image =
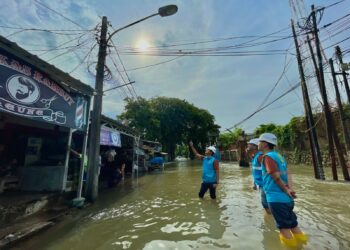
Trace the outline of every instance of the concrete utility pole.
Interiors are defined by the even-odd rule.
[[[100,131],[101,123],[102,101],[103,91],[104,69],[105,61],[106,57],[107,39],[107,18],[105,15],[102,19],[102,23],[100,40],[97,66],[96,71],[95,93],[94,98],[93,110],[91,118],[91,131],[89,143],[89,153],[87,187],[86,192],[86,196],[89,200],[94,201],[97,199],[98,193],[98,170],[99,166],[100,144]]]
[[[312,156],[314,169],[315,178],[318,179],[325,180],[325,176],[324,174],[321,155],[318,141],[317,136],[315,124],[313,117],[309,96],[305,78],[304,71],[297,38],[293,21],[291,19],[291,23],[294,40],[295,45],[299,71],[303,96],[306,122],[309,138],[310,144],[310,148]]]
[[[327,135],[328,143],[328,149],[331,160],[331,165],[333,180],[338,180],[338,177],[336,169],[336,159],[334,145],[333,140],[332,133],[327,124],[327,121],[325,117]],[[321,94],[323,91],[322,86],[320,78],[320,74],[318,68],[314,53],[309,36],[307,36],[307,41],[311,56],[313,64],[313,65],[315,69],[317,80],[320,92]],[[324,114],[326,113],[324,104],[323,106]]]
[[[320,47],[320,43],[318,35],[318,31],[316,17],[316,11],[313,4],[312,7],[312,11],[313,31],[315,39],[316,49],[318,61],[318,66],[319,74],[321,93],[323,101],[326,120],[327,128],[332,136],[338,154],[339,162],[342,168],[343,172],[344,180],[350,181],[350,179],[345,160],[339,139],[338,135],[335,129],[335,125],[330,108],[327,97],[327,91],[325,85],[322,58]],[[336,168],[332,170],[334,178],[336,175]]]
[[[164,17],[170,16],[176,13],[179,8],[175,5],[168,5],[159,8],[157,13],[152,14],[120,28],[114,31],[107,37],[107,17],[103,15],[102,21],[101,32],[99,44],[98,62],[97,63],[96,73],[95,92],[93,110],[91,118],[91,134],[89,144],[89,166],[87,183],[86,196],[89,200],[94,201],[97,199],[98,193],[98,174],[100,150],[100,134],[101,120],[102,104],[103,88],[104,72],[106,57],[106,52],[108,43],[114,35],[120,31],[146,20],[155,16],[159,16]],[[116,88],[110,89],[105,91],[108,91]],[[131,84],[131,82],[127,84]]]
[[[342,70],[342,74],[345,88],[348,100],[349,105],[350,103],[350,90],[347,77],[347,72],[346,74],[345,70]],[[336,46],[335,48],[337,57],[340,64],[343,64],[342,55],[342,54],[341,50],[339,46]]]
[[[341,100],[340,92],[339,91],[337,79],[336,74],[334,68],[333,60],[334,59],[330,58],[329,61],[330,66],[333,80],[335,89],[336,97],[337,102],[340,115],[340,118],[343,130],[344,138],[346,144],[347,150],[348,153],[350,150],[350,143],[349,130],[347,126],[347,122],[348,120],[344,112],[343,106]]]

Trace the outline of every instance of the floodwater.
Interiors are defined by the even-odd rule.
[[[285,249],[279,242],[278,234],[271,216],[265,215],[260,204],[258,193],[252,190],[249,169],[242,169],[235,164],[221,163],[220,168],[221,182],[218,189],[217,200],[211,200],[208,192],[203,200],[197,198],[201,180],[201,168],[199,162],[183,162],[166,166],[164,172],[156,171],[136,179],[127,179],[115,189],[104,192],[96,203],[62,222],[51,229],[17,247],[23,249],[101,249],[245,249],[266,249],[270,250]],[[314,179],[311,167],[290,167],[293,173],[294,187],[298,196],[295,209],[298,217],[300,227],[309,235],[309,243],[301,249],[313,249],[317,250],[326,249],[334,250],[339,249],[350,249],[350,184],[342,182],[337,183],[332,181],[321,182]]]

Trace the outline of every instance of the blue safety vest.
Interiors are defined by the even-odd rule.
[[[215,157],[211,156],[205,156],[202,161],[202,179],[204,183],[216,183],[216,170],[215,172],[214,165]]]
[[[261,163],[258,162],[258,159],[261,154],[262,156],[262,152],[260,151],[254,155],[254,156],[252,160],[252,173],[253,179],[255,184],[261,188],[263,187],[262,170]]]
[[[266,168],[264,164],[264,162],[263,161],[261,165],[262,167],[263,185],[263,189],[266,195],[267,201],[268,202],[276,202],[287,203],[292,201],[292,198],[287,194],[277,185],[273,179],[269,173],[268,175]],[[282,156],[278,153],[274,151],[271,151],[267,153],[266,152],[265,156],[269,156],[271,158],[276,162],[280,176],[280,177],[283,182],[283,183],[288,184],[288,180],[287,165],[285,160],[283,156]]]

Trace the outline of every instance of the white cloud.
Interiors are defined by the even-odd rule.
[[[135,81],[134,87],[139,95],[148,98],[159,96],[177,97],[188,101],[201,108],[207,109],[216,116],[217,122],[224,128],[229,127],[254,111],[262,101],[276,81],[283,69],[284,57],[280,56],[240,57],[183,57],[162,65],[129,72],[130,80]],[[210,0],[202,1],[174,0],[180,9],[176,15],[164,18],[155,17],[122,31],[112,38],[122,53],[129,46],[134,46],[139,37],[147,37],[157,45],[191,42],[246,35],[261,35],[270,33],[285,27],[289,24],[290,12],[287,1],[218,1]],[[106,15],[114,28],[118,28],[154,12],[161,6],[168,4],[163,1],[130,1],[126,0],[74,1],[69,0],[53,1],[39,0],[44,4],[68,17],[83,27],[92,28],[99,22],[102,15]],[[76,25],[30,0],[15,1],[3,0],[0,4],[0,25],[31,27],[51,29],[80,29]],[[288,95],[243,125],[244,129],[253,130],[256,124],[267,122],[285,123],[291,118],[291,114],[299,115],[303,113],[301,102],[294,93]],[[12,36],[11,39],[27,49],[52,48],[75,37],[33,32],[24,32]],[[83,59],[94,39],[93,34],[88,38],[92,41],[84,48],[68,54],[50,62],[68,73]],[[104,97],[103,112],[113,117],[123,111],[125,93],[120,89],[112,91]],[[133,56],[120,55],[127,69],[158,63],[173,58],[168,57]],[[218,43],[204,43],[175,47],[179,49],[194,49],[232,45],[245,41],[241,39],[234,39]],[[94,77],[86,73],[87,66],[84,64],[71,74],[94,87]],[[251,50],[262,50],[288,48],[292,40],[265,46],[251,48]],[[272,100],[291,87],[284,78],[269,99]],[[288,77],[293,85],[299,79],[294,59]],[[336,7],[334,12],[329,11],[325,15],[326,20],[333,20],[342,15]],[[109,66],[114,72],[116,82],[123,83],[111,61],[107,60]],[[62,53],[58,51],[45,54],[41,57],[47,60]],[[8,35],[15,30],[0,29],[1,35]],[[97,57],[96,50],[91,56],[90,61],[95,61]],[[114,55],[118,68],[122,70],[116,55]],[[288,29],[283,35],[290,34]],[[317,0],[317,4],[325,3]],[[313,98],[315,106],[317,100]],[[43,52],[32,52],[39,54]],[[104,87],[109,88],[111,84]]]

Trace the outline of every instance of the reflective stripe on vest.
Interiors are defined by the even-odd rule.
[[[262,152],[258,151],[260,152],[257,152],[252,161],[252,174],[254,181],[255,184],[261,187],[263,186],[262,172],[262,168],[261,165],[258,160],[259,156],[262,155]]]

